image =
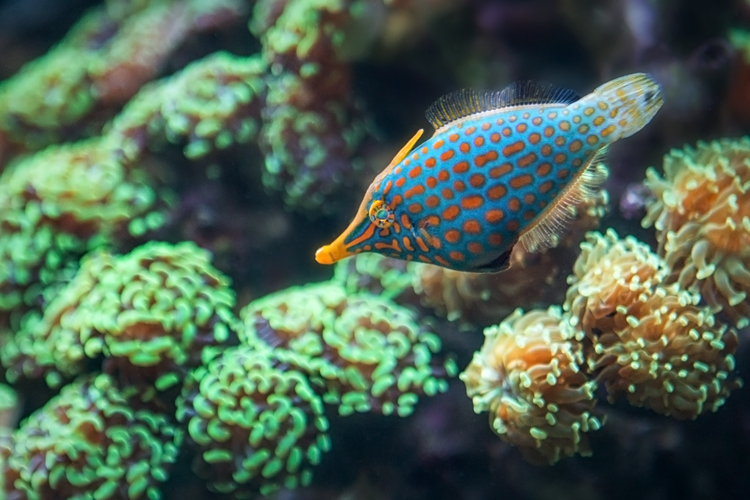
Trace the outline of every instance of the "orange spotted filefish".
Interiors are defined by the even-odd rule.
[[[661,87],[649,74],[633,74],[610,81],[581,99],[570,91],[535,82],[516,83],[501,91],[482,93],[466,89],[443,97],[428,109],[426,116],[436,130],[431,138],[413,150],[422,130],[411,139],[370,185],[351,224],[334,242],[319,249],[315,256],[318,263],[329,264],[360,252],[376,252],[389,257],[426,262],[461,271],[476,272],[495,272],[507,269],[512,248],[519,242],[531,251],[554,245],[571,216],[572,208],[603,182],[603,170],[599,163],[600,155],[608,144],[636,133],[650,121],[663,103]]]

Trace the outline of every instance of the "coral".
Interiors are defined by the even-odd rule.
[[[724,402],[731,390],[739,386],[739,382],[732,379],[730,372],[735,368],[734,354],[738,344],[737,331],[716,321],[708,308],[695,306],[698,297],[672,286],[667,288],[660,287],[641,294],[625,306],[620,305],[612,328],[593,336],[593,352],[588,358],[589,369],[597,375],[597,380],[605,386],[612,400],[624,393],[631,405],[648,407],[658,413],[681,419],[693,419],[707,411],[716,411]]]
[[[414,279],[414,271],[418,266],[403,260],[390,258],[374,253],[361,253],[347,259],[342,260],[336,264],[332,281],[339,284],[350,294],[365,292],[377,296],[393,300],[401,305],[414,304],[418,303],[412,284]]]
[[[128,145],[125,149],[133,156],[142,155],[147,146],[152,147],[165,139],[174,144],[185,144],[183,152],[188,159],[198,160],[214,149],[225,149],[236,144],[245,144],[255,137],[259,128],[259,119],[266,89],[264,77],[268,67],[261,56],[239,57],[223,52],[218,52],[191,64],[173,76],[148,85],[136,96],[114,120],[109,133],[122,138]]]
[[[622,323],[620,308],[630,306],[638,301],[639,296],[649,293],[666,278],[665,263],[646,246],[631,236],[620,240],[615,230],[609,229],[603,235],[595,232],[589,233],[581,246],[581,253],[573,266],[573,274],[568,278],[569,286],[564,307],[570,314],[574,325],[584,331],[590,339],[603,332],[611,331],[616,321]]]
[[[264,185],[282,192],[287,203],[311,215],[321,210],[330,210],[330,205],[324,203],[339,185],[351,175],[358,163],[349,160],[364,135],[364,127],[351,96],[350,67],[341,57],[345,39],[350,46],[353,37],[346,37],[346,28],[361,9],[354,9],[352,1],[312,0],[261,0],[256,4],[250,30],[261,40],[264,54],[272,68],[268,84],[268,94],[264,111],[260,145],[265,155]]]
[[[128,395],[117,387],[113,379],[106,375],[95,375],[80,379],[65,388],[41,409],[35,412],[7,439],[0,446],[0,474],[2,478],[3,496],[6,500],[80,498],[108,499],[112,498],[151,499],[160,498],[159,485],[167,479],[171,465],[175,461],[183,434],[166,416],[146,410],[134,410],[128,402]]]
[[[106,136],[69,145],[53,146],[38,153],[24,158],[8,167],[0,177],[0,262],[0,309],[10,310],[22,305],[37,306],[43,287],[51,282],[67,262],[73,261],[87,251],[130,233],[136,236],[163,223],[163,215],[157,208],[156,194],[152,186],[153,182],[145,171],[123,162],[122,152],[117,141]]]
[[[750,138],[735,141],[726,139],[670,152],[664,159],[664,178],[652,168],[648,170],[646,184],[656,195],[642,223],[646,227],[655,226],[660,251],[673,275],[672,279],[683,289],[699,291],[704,300],[717,311],[722,310],[739,328],[750,324],[750,303],[746,300],[750,286],[750,175]]]
[[[559,307],[551,307],[547,310],[533,310],[525,313],[519,309],[497,325],[484,329],[485,342],[460,377],[465,383],[468,396],[473,400],[475,413],[490,411],[490,426],[500,438],[520,448],[525,457],[531,461],[553,463],[566,456],[591,454],[585,433],[601,428],[602,422],[593,412],[595,403],[594,392],[596,384],[584,374],[585,363],[582,348],[575,338],[575,333]]]
[[[348,295],[345,289],[334,283],[321,283],[282,291],[252,302],[239,313],[244,325],[247,344],[272,348],[276,357],[306,373],[316,389],[321,391],[325,402],[337,405],[340,415],[372,411],[403,416],[410,415],[421,394],[430,396],[447,390],[446,377],[455,374],[455,366],[452,360],[442,363],[435,357],[441,346],[439,338],[417,320],[416,314],[385,299],[364,294]]]
[[[213,491],[233,494],[235,498],[253,498],[256,493],[267,495],[281,487],[291,488],[309,485],[312,475],[311,468],[320,462],[322,454],[330,449],[330,442],[327,434],[328,422],[323,412],[323,402],[313,391],[304,376],[299,372],[279,366],[267,353],[248,346],[226,349],[221,356],[194,371],[189,378],[178,401],[177,418],[185,424],[197,454],[193,467],[199,476],[208,480],[208,486]]]
[[[20,412],[20,407],[18,395],[12,388],[4,384],[0,384],[0,428],[14,428]]]
[[[230,345],[235,337],[236,321],[232,312],[235,302],[234,292],[230,289],[228,279],[211,266],[208,254],[191,243],[174,245],[151,242],[126,255],[117,257],[105,252],[96,253],[85,258],[78,273],[49,305],[40,321],[33,322],[3,349],[3,364],[9,368],[9,377],[46,375],[47,382],[53,386],[59,385],[63,376],[68,377],[82,371],[86,359],[105,355],[105,368],[109,371],[119,370],[122,380],[130,383],[147,384],[141,396],[150,397],[147,389],[152,383],[160,392],[175,385],[184,377],[186,370],[197,366],[219,346]]]
[[[62,41],[47,54],[24,67],[17,75],[0,86],[0,132],[25,148],[37,149],[54,142],[76,138],[96,130],[107,116],[133,96],[141,86],[157,74],[167,58],[188,36],[237,21],[245,6],[239,0],[223,0],[219,2],[159,0],[131,2],[109,0],[104,6],[91,10],[68,34]]]

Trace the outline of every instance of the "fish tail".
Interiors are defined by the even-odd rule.
[[[643,73],[637,73],[618,78],[602,85],[578,102],[584,110],[590,107],[596,111],[590,117],[591,121],[596,120],[600,125],[596,127],[605,142],[611,143],[619,139],[631,136],[648,124],[664,102],[663,97],[662,87],[651,75]]]

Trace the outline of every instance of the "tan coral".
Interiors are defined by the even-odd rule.
[[[695,149],[674,150],[664,158],[664,179],[653,169],[648,169],[646,185],[657,195],[642,223],[644,227],[655,226],[659,243],[659,253],[663,255],[672,273],[671,280],[678,282],[683,289],[698,291],[715,312],[722,309],[740,329],[750,323],[750,304],[746,301],[750,286],[750,161],[750,138],[732,141],[727,139],[710,143],[699,143]]]
[[[737,331],[716,321],[708,308],[695,305],[700,298],[673,286],[667,288],[659,287],[652,292],[641,294],[636,302],[628,307],[620,306],[618,317],[625,320],[615,326],[613,331],[603,333],[594,339],[593,353],[588,360],[591,370],[598,374],[597,379],[605,385],[611,400],[624,394],[632,405],[647,407],[658,413],[681,419],[692,419],[708,411],[716,411],[724,402],[730,391],[739,386],[739,381],[729,376],[735,365],[734,356],[738,342]]]
[[[466,384],[467,393],[472,399],[476,413],[489,411],[491,428],[503,440],[519,447],[526,458],[532,462],[553,463],[566,456],[591,454],[585,432],[599,429],[602,423],[593,413],[595,382],[588,379],[582,368],[584,361],[581,345],[573,338],[574,332],[558,307],[552,307],[547,310],[533,310],[526,313],[519,309],[498,325],[485,329],[485,343],[460,377]]]
[[[573,274],[568,279],[570,286],[567,292],[564,308],[569,311],[574,325],[579,326],[589,337],[611,330],[617,321],[623,321],[618,317],[618,307],[634,304],[642,294],[649,292],[666,277],[666,269],[662,260],[650,250],[648,246],[631,237],[620,239],[614,230],[610,229],[604,234],[590,232],[585,242],[581,244],[582,251],[573,267]]]

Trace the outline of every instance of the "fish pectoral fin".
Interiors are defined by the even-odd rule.
[[[589,162],[583,169],[581,173],[557,199],[520,236],[519,241],[528,252],[536,252],[557,246],[562,236],[569,228],[578,215],[585,201],[594,196],[599,192],[608,175],[608,170],[601,162],[606,148],[602,148]]]
[[[425,218],[417,223],[417,226],[413,227],[412,232],[415,237],[420,236],[424,239],[429,246],[436,249],[441,249],[441,244],[440,240],[431,234],[430,230],[433,226]]]
[[[484,273],[498,273],[507,270],[510,266],[510,260],[515,244],[507,250],[491,261],[480,266],[479,266],[471,272]]]

